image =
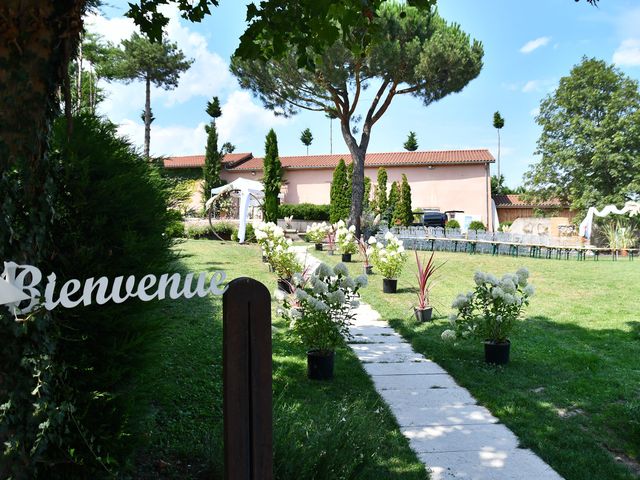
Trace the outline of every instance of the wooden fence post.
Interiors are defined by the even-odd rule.
[[[273,480],[272,400],[272,354],[270,293],[263,284],[253,279],[244,277],[232,280],[223,296],[223,395],[225,480]]]

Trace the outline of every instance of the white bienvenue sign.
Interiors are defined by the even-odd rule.
[[[47,277],[43,295],[39,287],[43,278],[42,272],[36,267],[29,265],[19,265],[13,262],[4,262],[4,271],[0,279],[0,305],[5,305],[16,315],[28,313],[39,306],[52,311],[55,307],[73,308],[81,305],[87,306],[93,303],[100,305],[110,302],[118,304],[135,297],[142,301],[161,300],[166,298],[175,299],[182,297],[189,299],[195,296],[203,297],[211,293],[221,296],[227,288],[220,285],[227,279],[224,271],[215,271],[207,281],[207,272],[199,272],[195,286],[193,286],[195,273],[187,273],[183,279],[179,273],[161,275],[158,279],[155,275],[147,274],[137,280],[133,274],[127,277],[117,276],[111,281],[106,277],[91,277],[82,282],[76,279],[68,280],[57,290],[56,273],[51,273]],[[28,305],[20,307],[25,301],[29,301]]]

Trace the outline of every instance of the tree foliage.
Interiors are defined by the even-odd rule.
[[[311,130],[307,128],[301,132],[300,141],[306,146],[307,154],[308,155],[309,146],[310,146],[313,140],[313,136]]]
[[[177,45],[164,39],[160,42],[152,42],[134,32],[131,37],[121,42],[121,48],[112,49],[112,55],[101,71],[105,78],[112,80],[119,80],[129,83],[136,80],[145,82],[145,113],[144,118],[145,132],[144,155],[149,159],[150,141],[151,111],[151,84],[169,91],[177,87],[180,75],[187,70],[193,64],[193,59],[187,59]]]
[[[278,217],[278,206],[283,174],[282,166],[279,157],[276,132],[272,128],[266,136],[265,147],[265,156],[263,162],[263,181],[265,195],[264,202],[264,220],[267,222],[275,222]]]
[[[206,112],[211,118],[210,124],[205,127],[207,135],[207,141],[203,171],[203,200],[204,204],[211,197],[211,189],[219,187],[225,183],[220,176],[222,169],[222,161],[226,153],[230,153],[229,148],[227,144],[223,145],[222,149],[218,149],[218,136],[216,124],[216,119],[220,117],[222,113],[221,111],[218,97],[214,97],[211,101],[207,102]]]
[[[614,67],[601,60],[585,58],[573,68],[568,76],[561,78],[557,90],[543,100],[536,121],[543,129],[537,144],[537,154],[542,156],[541,160],[532,166],[526,175],[526,185],[532,192],[532,196],[541,199],[557,198],[569,203],[572,209],[584,212],[591,206],[603,206],[607,204],[622,204],[626,201],[637,199],[640,188],[640,94],[637,81],[630,78]]]
[[[413,222],[412,204],[411,195],[411,188],[405,174],[403,174],[398,194],[399,200],[394,212],[393,221],[394,224],[399,224],[405,226],[410,226]]]
[[[396,217],[395,212],[398,207],[398,205],[400,198],[400,193],[398,185],[395,180],[391,185],[389,193],[387,209],[386,210],[386,217],[390,226],[395,223]]]
[[[416,132],[410,131],[408,135],[407,140],[404,142],[403,147],[408,151],[414,151],[418,149],[418,146],[417,137],[415,133]]]
[[[386,212],[388,203],[387,200],[387,184],[388,176],[386,171],[383,167],[379,167],[377,174],[377,182],[375,190],[375,208],[376,213],[380,214],[384,214]]]
[[[337,166],[334,170],[333,175],[330,192],[330,221],[334,223],[340,220],[345,220],[348,216],[350,208],[349,181],[349,169],[346,165],[344,159],[340,159]]]
[[[341,130],[354,164],[352,203],[349,221],[359,228],[364,192],[364,163],[372,128],[384,114],[397,95],[412,95],[421,99],[424,105],[428,105],[452,93],[461,91],[479,73],[482,66],[483,47],[479,42],[473,41],[456,25],[449,24],[440,17],[435,8],[423,10],[390,2],[382,5],[367,21],[371,28],[366,28],[363,33],[368,48],[360,49],[362,35],[355,39],[352,30],[342,31],[339,23],[332,27],[336,29],[336,41],[318,53],[318,60],[301,68],[295,45],[286,45],[281,54],[276,55],[277,48],[260,43],[263,56],[253,60],[246,60],[235,54],[230,67],[243,87],[252,90],[262,101],[266,107],[284,115],[293,115],[301,109],[331,113],[340,120]],[[365,109],[358,139],[354,137],[358,108]],[[361,94],[369,84],[375,84],[373,96],[367,106]],[[287,35],[274,41],[279,45],[287,39]]]

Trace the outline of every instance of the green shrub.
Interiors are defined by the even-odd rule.
[[[59,119],[54,126],[51,139],[51,156],[60,168],[59,201],[57,207],[59,221],[53,226],[57,249],[52,255],[58,286],[67,280],[105,276],[111,279],[119,275],[159,274],[166,271],[170,258],[170,238],[166,234],[171,219],[167,209],[165,184],[156,168],[145,161],[127,141],[118,137],[115,124],[90,116],[74,118],[73,132],[68,139],[65,119]],[[63,407],[56,415],[68,415],[66,438],[55,438],[43,478],[86,478],[126,472],[136,446],[142,439],[143,422],[148,415],[150,401],[145,396],[138,373],[157,352],[155,340],[161,319],[143,321],[140,314],[156,307],[152,304],[130,301],[123,304],[110,303],[68,310],[61,308],[52,312],[61,330],[56,352],[52,359],[52,369],[65,371],[56,393]]]
[[[509,221],[505,222],[501,222],[500,225],[500,231],[504,231],[512,225],[513,223],[512,221]]]
[[[450,219],[452,220],[448,220],[445,225],[446,228],[455,229],[459,229],[460,227],[460,225],[458,221],[454,219]]]
[[[213,224],[213,231],[209,224],[200,225],[186,225],[185,230],[185,234],[186,238],[195,239],[205,238],[219,240],[218,236],[223,240],[231,240],[235,233],[237,240],[237,229],[236,224],[224,222],[217,222]],[[215,232],[216,236],[213,232]]]
[[[330,205],[319,205],[308,203],[302,203],[300,204],[281,204],[279,207],[279,214],[280,218],[292,216],[295,220],[324,221],[328,221],[330,217]]]
[[[475,220],[471,222],[468,228],[470,230],[486,230],[486,228],[484,224],[480,221]]]

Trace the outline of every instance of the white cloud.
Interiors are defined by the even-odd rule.
[[[522,88],[522,92],[527,93],[539,90],[541,86],[541,82],[538,80],[531,80],[526,82]]]
[[[152,124],[150,149],[153,156],[185,155],[194,154],[201,154],[205,152],[206,140],[205,123],[200,123],[195,128],[191,128],[174,125],[162,127]],[[141,150],[144,144],[144,124],[139,121],[134,121],[130,119],[125,119],[119,123],[118,129],[118,133],[130,139],[132,143]]]
[[[614,53],[613,58],[614,63],[619,66],[640,66],[640,38],[631,38],[623,41]]]
[[[85,26],[87,27],[87,31],[101,35],[105,40],[117,44],[122,40],[130,37],[131,35],[136,29],[135,25],[132,19],[125,17],[116,17],[109,19],[97,13],[90,13],[85,20]]]
[[[277,116],[261,107],[255,103],[248,92],[237,90],[230,94],[227,100],[222,107],[222,115],[217,122],[217,127],[222,141],[229,141],[234,144],[240,144],[253,138],[257,135],[264,137],[270,128],[289,123],[289,119],[281,116]]]
[[[530,53],[539,48],[547,45],[550,41],[552,37],[543,36],[545,37],[540,37],[535,39],[528,42],[520,48],[520,52],[526,54]]]

